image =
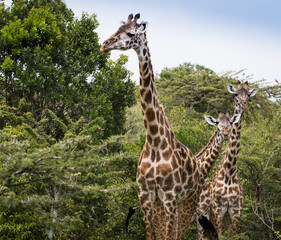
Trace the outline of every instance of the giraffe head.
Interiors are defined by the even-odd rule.
[[[237,84],[237,88],[229,84],[227,84],[227,89],[230,93],[234,95],[235,102],[238,106],[239,104],[240,109],[246,110],[248,108],[249,102],[249,98],[255,95],[258,91],[258,89],[256,88],[250,90],[248,87],[248,82],[246,81],[243,85],[239,80]]]
[[[120,50],[136,49],[140,47],[142,37],[143,37],[146,30],[146,27],[147,23],[142,21],[139,25],[136,21],[140,18],[140,14],[136,14],[134,18],[132,13],[128,17],[127,22],[120,26],[118,30],[105,41],[102,45],[100,50],[103,52],[107,52],[115,49]]]
[[[229,112],[228,110],[225,115],[224,113],[219,112],[219,116],[218,119],[214,119],[213,117],[208,115],[204,116],[207,122],[211,125],[216,125],[218,130],[218,132],[223,139],[228,139],[230,129],[232,125],[240,120],[241,114],[236,114],[231,118],[230,119]]]

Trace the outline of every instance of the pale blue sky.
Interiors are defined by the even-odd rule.
[[[146,0],[140,1],[94,0],[64,0],[68,7],[72,9],[78,19],[84,11],[90,14],[96,13],[100,25],[97,30],[101,43],[120,27],[120,21],[125,21],[130,13],[141,13],[141,21],[148,21],[147,36],[153,65],[155,72],[160,73],[164,67],[175,67],[184,62],[190,62],[206,66],[220,73],[228,71],[246,69],[246,75],[253,75],[254,80],[266,79],[268,83],[273,83],[275,79],[281,80],[281,1],[277,0],[187,0]],[[111,57],[114,61],[122,53],[130,56],[127,68],[134,73],[133,78],[138,84],[139,74],[137,57],[133,49],[125,52],[117,51],[111,52]],[[9,5],[10,0],[5,3]]]

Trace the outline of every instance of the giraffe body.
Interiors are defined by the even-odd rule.
[[[231,233],[233,237],[237,234],[242,212],[243,204],[243,185],[237,173],[237,165],[236,165],[241,142],[240,143],[241,123],[241,117],[238,122],[234,124],[231,132],[230,139],[222,160],[216,170],[214,174],[208,182],[204,184],[200,195],[200,199],[198,208],[198,212],[207,216],[215,226],[219,236],[222,234],[222,220],[227,215],[229,216],[231,224]],[[235,114],[242,114],[243,112],[248,106],[249,97],[254,96],[257,92],[256,88],[250,91],[248,88],[248,84],[247,82],[243,85],[239,83],[237,89],[230,85],[228,85],[228,90],[235,96]],[[198,233],[198,239],[205,239],[203,230],[197,219]]]

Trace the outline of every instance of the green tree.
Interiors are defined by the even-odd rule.
[[[242,176],[245,190],[245,203],[243,215],[243,219],[241,228],[246,232],[251,232],[250,239],[280,239],[281,219],[281,211],[280,185],[281,173],[280,169],[281,165],[281,132],[280,115],[281,105],[278,101],[271,105],[268,105],[266,109],[256,109],[254,114],[248,114],[248,119],[251,123],[242,131],[242,147],[239,156],[239,164],[240,176]],[[268,112],[264,115],[265,110]]]
[[[54,129],[54,116],[60,119],[65,125],[69,125],[69,119],[76,122],[81,116],[92,120],[98,117],[103,117],[106,121],[105,136],[122,133],[124,122],[124,108],[133,103],[134,99],[132,93],[134,85],[130,79],[130,73],[124,68],[127,58],[123,56],[116,63],[107,61],[108,54],[101,53],[97,34],[94,30],[99,26],[95,15],[83,14],[80,20],[74,18],[73,12],[61,1],[49,1],[41,0],[37,1],[14,0],[11,8],[6,8],[1,4],[0,44],[0,89],[8,106],[19,108],[23,112],[31,112],[34,119],[39,122],[44,118],[44,130],[56,139],[63,139],[64,131],[60,128]],[[115,120],[111,117],[108,116],[115,116]],[[54,113],[52,117],[50,111]]]
[[[60,0],[43,0],[35,1],[15,0],[10,8],[5,8],[3,3],[0,4],[0,172],[0,239],[93,239],[101,239],[105,231],[102,227],[107,224],[110,230],[120,224],[119,220],[110,225],[111,209],[116,212],[115,216],[125,215],[124,205],[118,207],[112,204],[122,194],[130,192],[129,198],[135,193],[134,178],[136,165],[133,147],[131,147],[131,155],[121,156],[120,152],[124,151],[126,145],[115,139],[104,141],[112,135],[124,133],[125,109],[133,104],[135,100],[134,92],[135,86],[130,77],[130,72],[124,67],[128,57],[122,56],[115,62],[108,59],[109,55],[100,52],[97,33],[95,31],[98,23],[95,15],[82,14],[81,20],[74,18],[73,12]]]
[[[229,84],[236,86],[238,80],[242,74],[243,81],[250,81],[250,88],[258,87],[261,88],[257,96],[251,100],[254,107],[258,105],[261,109],[266,109],[265,107],[271,98],[280,99],[281,87],[278,80],[274,86],[265,85],[265,80],[252,82],[249,77],[244,75],[243,71],[233,72],[229,72],[219,75],[210,69],[200,65],[194,65],[190,63],[185,63],[175,68],[165,68],[156,79],[157,87],[162,103],[169,114],[172,108],[176,106],[181,106],[187,109],[191,107],[194,110],[199,113],[205,113],[216,114],[217,110],[227,111],[228,110],[234,111],[234,106],[232,96],[226,89],[226,85]]]

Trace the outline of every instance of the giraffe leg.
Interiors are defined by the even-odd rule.
[[[196,217],[197,226],[198,238],[200,240],[204,240],[207,238],[204,235],[204,230],[200,223],[199,224],[199,219],[202,215],[203,216],[207,217],[208,220],[210,220],[210,208],[209,206],[210,202],[210,198],[206,197],[204,198],[200,196],[199,206],[198,207]]]
[[[213,223],[215,228],[217,232],[219,237],[221,236],[222,230],[222,210],[216,202],[213,202],[211,206],[211,219],[213,220],[212,223]]]
[[[175,199],[174,201],[170,202],[165,202],[164,204],[166,224],[165,225],[165,235],[164,239],[166,240],[170,240],[173,239],[173,233],[174,226],[176,219],[176,211],[177,207]]]
[[[165,212],[164,207],[162,202],[158,202],[154,203],[154,219],[153,223],[154,227],[156,240],[162,240],[164,239],[165,225]]]
[[[242,209],[238,208],[232,208],[230,209],[229,210],[229,214],[231,222],[231,234],[232,238],[238,233],[238,229],[242,213]]]
[[[184,239],[187,232],[192,218],[196,210],[197,206],[197,198],[195,195],[197,194],[194,194],[190,197],[188,197],[182,201],[179,205],[178,212],[178,219],[177,236],[177,240],[182,240]]]
[[[146,234],[146,240],[152,240],[154,239],[153,234],[153,205],[154,199],[152,199],[152,195],[151,193],[139,190],[139,197],[141,205],[141,209],[143,213],[145,222]]]

